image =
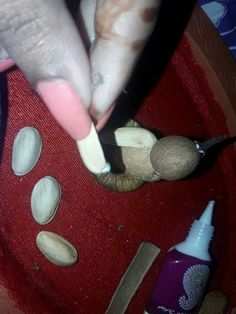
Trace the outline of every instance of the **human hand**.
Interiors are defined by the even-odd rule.
[[[63,0],[12,0],[6,1],[0,0],[0,70],[4,70],[15,63],[22,71],[28,80],[36,90],[56,119],[72,138],[76,140],[82,159],[90,171],[97,173],[107,170],[105,160],[91,119],[97,121],[97,130],[102,127],[112,111],[111,107],[129,79],[136,61],[154,26],[159,8],[160,0],[82,0],[80,4],[81,12],[80,16],[83,24],[91,45],[90,54],[87,53],[79,32],[66,7]],[[91,148],[96,151],[95,155],[90,153]]]

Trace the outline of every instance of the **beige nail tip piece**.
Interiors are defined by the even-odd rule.
[[[98,135],[94,126],[94,124],[92,124],[91,130],[88,136],[82,140],[77,140],[76,143],[82,159],[87,169],[91,172],[95,174],[101,174],[99,173],[109,172],[110,170],[109,164],[106,162],[104,154],[99,140]]]
[[[32,191],[31,196],[31,210],[33,217],[37,223],[42,224],[46,224],[50,222],[54,217],[57,211],[60,202],[61,196],[61,189],[60,185],[56,179],[52,177],[47,176],[40,179],[35,185]]]
[[[151,266],[160,252],[160,248],[151,243],[147,242],[142,242],[138,250],[133,259],[129,265],[125,273],[121,279],[116,290],[115,291],[112,298],[107,310],[106,309],[106,314],[121,314],[125,313],[131,301],[137,290]]]
[[[39,132],[36,128],[29,126],[23,127],[25,128],[20,129],[16,136],[14,140],[12,151],[12,168],[16,176],[22,176],[28,173],[33,169],[37,162],[40,156],[42,149],[42,140],[41,136]]]
[[[122,127],[115,130],[114,134],[117,145],[117,146],[126,147],[138,148],[145,149],[151,148],[157,141],[157,140],[154,134],[147,130],[143,128],[139,127]]]
[[[77,251],[73,245],[68,241],[55,233],[46,231],[42,231],[40,232],[39,232],[36,238],[36,242],[37,246],[44,256],[52,263],[59,266],[70,266],[76,263],[78,258],[78,254]]]

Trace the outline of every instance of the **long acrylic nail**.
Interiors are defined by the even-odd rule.
[[[92,125],[91,130],[88,136],[82,140],[78,140],[76,141],[78,149],[79,149],[81,157],[85,165],[91,172],[96,174],[110,172],[110,167],[109,163],[106,162],[102,148],[95,128],[93,124]]]
[[[0,72],[4,72],[6,70],[10,68],[14,65],[15,65],[15,62],[11,59],[7,59],[3,60],[0,60]]]
[[[92,123],[89,115],[82,103],[80,96],[75,91],[73,87],[68,82],[61,80],[57,80],[59,81],[43,82],[39,83],[37,89],[41,97],[47,106],[49,110],[54,117],[57,121],[66,131],[74,140],[79,140],[85,138],[90,132]]]
[[[43,82],[38,85],[38,91],[51,113],[58,122],[76,142],[82,159],[85,165],[88,169],[90,171],[97,174],[105,171],[108,172],[109,168],[105,159],[103,151],[95,129],[90,117],[83,105],[80,96],[76,93],[71,85],[64,81],[55,81],[51,82]]]

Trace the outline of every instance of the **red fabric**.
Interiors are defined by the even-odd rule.
[[[9,74],[9,116],[3,158],[0,171],[1,198],[0,203],[0,255],[1,283],[7,286],[19,308],[29,314],[52,313],[89,313],[104,314],[119,281],[142,241],[150,241],[162,249],[161,254],[146,277],[130,305],[128,313],[142,314],[168,248],[184,238],[193,219],[198,216],[211,198],[216,200],[214,223],[217,228],[212,252],[217,262],[209,289],[221,289],[230,296],[231,306],[236,303],[236,274],[235,265],[236,251],[235,246],[236,232],[234,214],[236,199],[235,187],[236,183],[236,155],[233,146],[225,148],[219,155],[215,163],[205,172],[194,178],[173,182],[160,182],[144,185],[141,189],[131,193],[113,193],[102,188],[84,168],[74,143],[56,123],[19,71],[15,71]],[[204,139],[222,134],[228,134],[224,116],[219,106],[215,101],[208,87],[203,73],[192,57],[187,43],[183,41],[161,79],[144,102],[136,118],[146,126],[155,128],[167,135],[173,134],[186,135]],[[14,138],[19,129],[29,124],[38,128],[43,138],[43,150],[39,161],[33,171],[22,177],[14,176],[11,167],[11,149]],[[62,189],[62,199],[57,215],[49,225],[39,226],[32,218],[30,207],[30,196],[34,184],[45,175],[53,176],[60,182]],[[79,261],[74,267],[62,268],[53,265],[44,258],[35,246],[35,237],[40,230],[53,231],[63,236],[76,246],[79,253]]]

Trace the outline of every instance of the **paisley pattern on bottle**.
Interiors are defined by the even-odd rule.
[[[183,280],[183,285],[186,295],[181,296],[179,299],[179,304],[182,309],[187,310],[185,311],[191,310],[197,305],[201,298],[206,286],[210,272],[209,267],[205,265],[203,265],[197,264],[187,269],[187,270],[184,275]]]

